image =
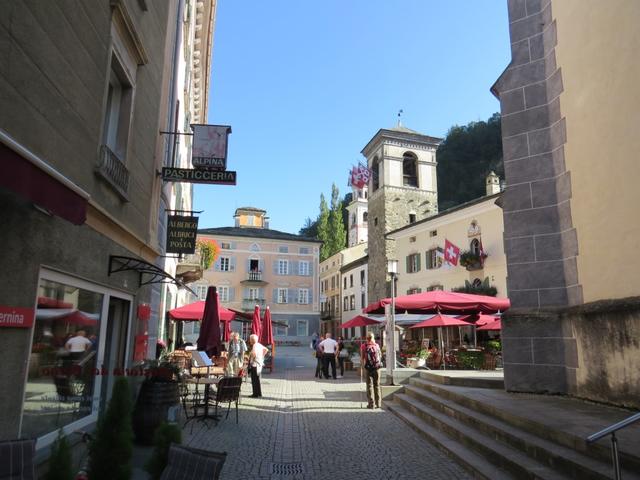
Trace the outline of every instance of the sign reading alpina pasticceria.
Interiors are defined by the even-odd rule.
[[[198,217],[175,215],[168,215],[167,232],[166,253],[191,254],[195,253],[196,243],[196,238],[198,226]]]
[[[236,185],[236,171],[225,171],[198,169],[187,169],[168,167],[162,167],[162,180],[167,181],[189,183],[202,183],[211,184]]]

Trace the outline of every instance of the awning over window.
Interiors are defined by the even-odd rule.
[[[81,225],[85,222],[89,195],[84,192],[42,160],[21,146],[0,129],[0,163],[2,170],[0,177],[0,188],[5,188],[44,209],[52,214],[60,217],[76,225]]]

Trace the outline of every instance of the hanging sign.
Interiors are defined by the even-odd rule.
[[[198,226],[198,217],[175,215],[168,215],[167,230],[166,253],[190,254],[194,254],[196,246],[196,238]]]
[[[169,181],[187,183],[202,183],[211,184],[232,185],[236,185],[236,171],[220,171],[200,169],[186,169],[167,167],[162,167],[162,179],[165,181]]]
[[[32,327],[34,320],[34,308],[13,307],[11,306],[0,305],[0,327],[27,328]]]
[[[197,168],[204,168],[220,170],[226,170],[226,163],[228,144],[228,136],[231,131],[231,127],[223,125],[206,125],[192,124],[191,127],[193,131],[192,160],[192,165]]]

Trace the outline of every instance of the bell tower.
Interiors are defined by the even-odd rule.
[[[366,158],[371,173],[368,196],[368,253],[369,257],[368,298],[372,301],[390,296],[389,281],[387,277],[387,260],[396,259],[403,265],[404,259],[395,258],[395,244],[384,236],[389,232],[438,213],[437,177],[436,172],[436,151],[443,139],[425,135],[405,127],[399,123],[395,128],[379,130],[361,152]]]
[[[352,247],[360,243],[364,243],[368,241],[368,186],[364,185],[361,189],[352,185],[352,200],[346,208],[349,216],[348,221],[348,247]]]

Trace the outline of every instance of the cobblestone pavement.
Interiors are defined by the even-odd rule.
[[[392,414],[384,410],[367,410],[363,395],[364,389],[356,372],[346,372],[345,378],[334,380],[314,380],[315,361],[308,348],[294,347],[281,347],[276,358],[276,372],[262,376],[263,398],[250,398],[251,386],[249,381],[243,385],[238,425],[232,408],[228,419],[223,418],[217,425],[192,421],[183,430],[183,442],[188,445],[209,450],[229,452],[222,473],[222,479],[268,479],[272,480],[346,478],[379,479],[461,479],[472,478],[470,474]]]

